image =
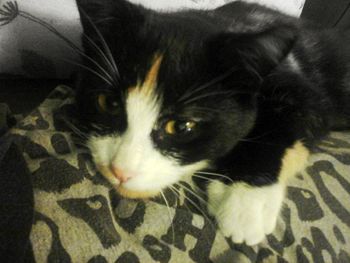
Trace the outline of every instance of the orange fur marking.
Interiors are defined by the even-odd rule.
[[[136,87],[129,87],[128,89],[128,93],[134,92],[136,90],[145,94],[146,95],[151,95],[156,85],[159,71],[161,63],[163,59],[163,55],[157,54],[155,56],[151,67],[147,73],[144,82],[142,83],[139,82]]]
[[[155,57],[153,64],[146,76],[145,80],[142,86],[145,88],[146,93],[150,93],[155,88],[157,80],[160,67],[163,57],[162,55],[156,54]]]
[[[310,154],[309,150],[305,147],[301,141],[297,141],[292,147],[287,149],[282,160],[282,165],[281,170],[279,176],[279,182],[284,183],[286,183],[288,179],[294,176],[305,168],[307,164],[308,158]]]

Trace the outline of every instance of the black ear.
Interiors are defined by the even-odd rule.
[[[80,14],[82,24],[84,29],[90,29],[91,25],[90,19],[95,25],[102,28],[108,25],[113,25],[118,27],[114,29],[122,29],[126,26],[130,27],[143,21],[142,7],[131,3],[127,1],[123,0],[77,0],[78,9]]]
[[[272,25],[260,32],[239,33],[229,32],[224,32],[216,35],[207,41],[208,47],[207,51],[211,62],[217,71],[222,72],[233,71],[237,70],[242,74],[248,76],[254,80],[256,76],[259,80],[268,74],[285,58],[292,48],[297,38],[297,26],[288,24],[286,25]]]
[[[101,38],[99,35],[100,33],[109,45],[113,45],[113,42],[118,43],[120,45],[133,36],[144,22],[144,14],[145,10],[140,6],[136,5],[124,0],[77,0],[78,9],[80,14],[81,21],[85,35],[92,39],[96,44],[100,46]],[[88,51],[91,46],[91,42],[83,38],[84,48]],[[90,42],[90,44],[86,43]]]

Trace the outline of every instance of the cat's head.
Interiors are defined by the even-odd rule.
[[[81,119],[88,127],[89,134],[87,144],[91,151],[95,163],[100,172],[113,184],[119,193],[129,198],[139,198],[157,195],[161,190],[177,182],[183,177],[204,169],[215,167],[215,162],[229,153],[236,144],[252,130],[257,113],[257,99],[261,83],[266,75],[284,58],[292,46],[296,33],[294,26],[280,18],[274,12],[264,9],[250,18],[244,15],[252,12],[254,6],[229,6],[211,11],[187,11],[175,13],[158,13],[122,1],[102,0],[78,0],[85,34],[83,42],[86,51],[85,64],[89,69],[82,72],[77,97]],[[255,21],[262,18],[261,14],[265,14],[267,19],[263,24]],[[242,9],[239,16],[234,14],[238,8]]]

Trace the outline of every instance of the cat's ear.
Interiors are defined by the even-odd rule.
[[[297,26],[287,24],[285,25],[273,25],[259,32],[247,33],[224,32],[216,35],[209,39],[207,43],[207,50],[210,62],[217,71],[224,72],[231,70],[237,70],[241,73],[250,77],[251,79],[262,78],[268,74],[285,58],[292,48],[297,38]]]
[[[123,0],[77,0],[78,9],[80,14],[81,21],[83,28],[85,34],[94,39],[96,35],[96,27],[105,38],[107,38],[112,35],[119,40],[131,34],[140,27],[144,20],[144,11],[142,7]]]

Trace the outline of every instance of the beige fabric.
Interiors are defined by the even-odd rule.
[[[64,112],[69,113],[73,97],[73,91],[66,87],[58,87],[40,107],[22,121],[12,132],[24,153],[31,172],[35,193],[35,218],[31,235],[31,242],[37,262],[187,262],[318,262],[350,262],[350,132],[333,133],[314,148],[307,168],[300,174],[289,182],[288,193],[275,231],[262,243],[257,246],[235,245],[225,239],[208,217],[202,215],[206,208],[200,207],[201,203],[182,188],[180,198],[170,191],[165,194],[171,208],[167,209],[164,200],[132,201],[120,198],[107,183],[105,179],[94,171],[87,152],[73,145],[71,134],[62,122],[60,117]],[[189,202],[184,198],[185,194],[194,201]],[[185,189],[191,186],[184,182]]]

